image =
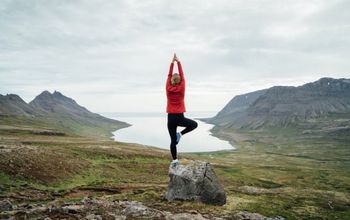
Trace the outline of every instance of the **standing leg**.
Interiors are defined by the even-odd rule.
[[[167,124],[170,137],[171,138],[170,149],[173,160],[176,160],[177,158],[177,151],[176,144],[177,146],[176,138],[176,134],[177,124],[175,122],[174,118],[172,118],[169,114],[168,117],[168,122]]]
[[[198,127],[198,123],[196,121],[183,117],[180,121],[178,125],[184,127],[185,127],[185,129],[181,131],[181,135],[183,135],[193,130]]]

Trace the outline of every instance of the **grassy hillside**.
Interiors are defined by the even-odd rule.
[[[2,128],[2,132],[6,132],[7,128],[9,128],[9,132],[14,129],[24,129],[28,128],[30,134],[30,130],[35,131],[39,131],[43,130],[54,131],[63,133],[63,135],[88,136],[101,139],[110,138],[113,134],[110,132],[129,126],[127,123],[120,122],[116,123],[112,123],[107,121],[100,120],[94,120],[93,122],[83,121],[77,121],[73,118],[66,115],[56,116],[58,115],[53,115],[49,116],[0,116],[0,125]]]
[[[69,134],[61,135],[45,135],[35,132],[40,125],[29,126],[29,122],[21,126],[0,126],[0,197],[10,199],[15,203],[46,203],[53,200],[70,201],[78,200],[86,196],[90,196],[112,200],[134,200],[141,201],[151,207],[176,212],[196,210],[203,214],[210,213],[229,216],[243,210],[260,213],[267,216],[274,216],[278,215],[291,219],[345,219],[350,217],[349,205],[350,201],[349,192],[350,186],[349,139],[335,141],[331,138],[317,138],[309,136],[296,136],[297,130],[272,130],[250,132],[219,130],[214,131],[219,137],[233,141],[238,150],[209,153],[183,154],[179,157],[205,160],[211,162],[228,195],[227,204],[221,207],[191,202],[180,202],[168,203],[162,199],[169,179],[167,175],[170,158],[170,153],[164,150],[138,145],[114,142],[106,139],[87,138]]]
[[[332,130],[332,117],[313,122],[319,126],[308,130],[304,128],[268,128],[255,130],[229,129],[216,126],[212,131],[216,136],[229,141],[239,149],[235,152],[229,153],[215,153],[210,156],[215,158],[219,157],[222,162],[231,163],[232,168],[222,170],[218,172],[232,179],[231,186],[233,191],[250,192],[250,196],[244,195],[251,203],[247,202],[243,208],[260,212],[279,213],[292,219],[345,219],[350,217],[350,144],[350,136],[347,129],[339,130]],[[241,185],[257,187],[250,189]]]

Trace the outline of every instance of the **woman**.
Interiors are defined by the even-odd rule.
[[[184,99],[185,95],[185,80],[180,60],[177,57],[175,53],[170,67],[166,84],[167,106],[168,120],[167,125],[171,140],[170,149],[173,160],[171,163],[171,167],[174,168],[179,164],[177,157],[177,150],[176,146],[179,142],[181,137],[185,134],[195,129],[199,125],[195,121],[184,117],[185,107]],[[173,73],[174,63],[177,62],[179,74]],[[181,132],[177,132],[177,126],[186,127]]]

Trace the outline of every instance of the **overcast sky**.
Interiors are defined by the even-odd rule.
[[[80,104],[95,112],[128,112],[148,111],[163,112],[166,106],[165,81],[173,52],[177,52],[178,56],[182,62],[187,82],[186,93],[186,103],[187,111],[219,111],[233,96],[277,85],[290,85],[295,86],[316,80],[322,77],[350,78],[350,1],[294,0],[289,1],[271,0],[240,0],[172,0],[83,0],[0,0],[0,94],[14,93],[20,95],[27,103],[44,90],[57,90],[74,99]]]

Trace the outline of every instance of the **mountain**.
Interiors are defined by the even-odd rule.
[[[53,113],[74,114],[90,114],[92,113],[85,108],[79,105],[72,99],[65,96],[59,92],[57,91],[51,94],[51,93],[47,91],[43,91],[42,93],[35,97],[35,99],[30,102],[29,105],[38,111],[44,113]]]
[[[229,102],[215,117],[207,119],[202,119],[207,122],[218,125],[224,125],[228,123],[228,119],[233,118],[238,118],[245,113],[246,109],[254,102],[256,101],[256,99],[266,92],[266,88],[265,90],[260,90],[240,95],[238,95],[231,99]]]
[[[118,129],[129,126],[128,124],[117,120],[107,118],[95,113],[90,112],[85,107],[81,106],[72,99],[63,95],[57,91],[51,94],[50,92],[44,91],[28,104],[21,99],[18,95],[12,95],[0,96],[0,115],[8,117],[6,123],[10,123],[8,118],[13,118],[15,122],[21,121],[21,124],[29,123],[41,126],[42,127],[74,134],[86,136],[111,136],[111,132]],[[21,117],[19,121],[18,117]]]
[[[107,118],[95,113],[91,112],[84,107],[77,104],[75,100],[65,96],[56,90],[52,95],[49,91],[44,91],[28,104],[33,108],[37,113],[49,116],[55,116],[70,117],[78,121],[86,122],[90,120],[99,120],[109,122],[120,122],[115,120]]]
[[[335,114],[344,114],[346,115],[350,113],[350,79],[345,79],[321,78],[319,80],[296,87],[292,86],[275,86],[268,89],[262,90],[241,95],[235,97],[214,117],[206,120],[207,122],[224,127],[256,129],[263,127],[274,127],[279,126],[286,127],[313,119],[328,117]]]
[[[22,99],[17,95],[13,94],[8,94],[4,96],[0,94],[0,115],[28,115],[26,116],[32,115],[35,113],[35,109],[34,109],[30,106]]]

